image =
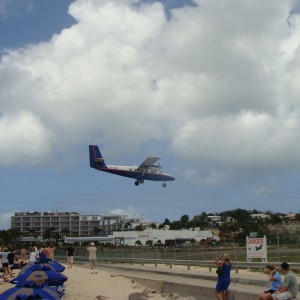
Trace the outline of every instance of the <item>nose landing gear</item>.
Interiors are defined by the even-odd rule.
[[[162,184],[162,187],[166,188],[165,187],[167,186],[165,182]]]

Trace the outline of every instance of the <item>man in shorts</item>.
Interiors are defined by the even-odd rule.
[[[75,250],[73,246],[71,244],[67,249],[67,256],[68,268],[72,268],[73,263],[73,259]]]
[[[90,265],[91,270],[95,269],[96,258],[96,254],[97,248],[96,248],[94,243],[92,241],[87,248],[86,248],[88,252],[89,259]],[[98,271],[95,271],[95,275],[97,272]],[[93,272],[92,273],[93,275]]]
[[[8,249],[6,248],[0,250],[0,254],[2,262],[3,274],[5,279],[5,275],[9,275],[9,265],[7,257],[9,253]]]
[[[274,293],[267,299],[284,300],[289,300],[297,297],[297,290],[298,288],[297,279],[295,275],[289,268],[289,264],[285,262],[281,263],[281,268],[285,276],[282,286]]]

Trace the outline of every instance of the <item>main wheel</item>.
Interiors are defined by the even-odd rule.
[[[142,180],[138,181],[142,184],[144,183],[144,180],[140,179]]]
[[[139,185],[139,181],[135,181],[135,185],[138,186]]]
[[[163,182],[162,187],[166,187],[167,186],[165,182],[164,184]]]

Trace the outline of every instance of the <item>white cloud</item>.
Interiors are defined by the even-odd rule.
[[[128,216],[128,218],[141,218],[142,216],[136,209],[130,206],[126,208],[120,208],[111,210],[110,212],[111,214],[124,215]]]
[[[12,15],[17,14],[21,12],[23,13],[24,11],[29,12],[33,9],[33,4],[32,0],[1,0],[0,3],[0,19],[9,17]]]
[[[10,228],[11,215],[12,217],[14,214],[14,212],[6,212],[4,213],[0,213],[0,230],[6,230]]]
[[[8,51],[0,60],[0,127],[1,131],[0,164],[15,164],[25,160],[29,163],[39,163],[52,154],[65,152],[75,145],[96,142],[128,152],[146,142],[156,140],[160,142],[171,141],[172,150],[195,170],[200,169],[204,163],[207,173],[200,181],[212,186],[223,181],[225,170],[238,171],[258,169],[260,174],[276,169],[278,173],[293,168],[299,169],[300,127],[299,83],[300,67],[299,37],[300,19],[298,15],[289,16],[294,1],[256,1],[237,0],[225,1],[213,0],[207,1],[197,0],[198,7],[177,8],[172,11],[173,19],[167,20],[161,3],[145,4],[138,7],[131,5],[134,1],[88,1],[78,0],[71,5],[69,12],[77,20],[76,24],[56,35],[48,42]],[[16,143],[23,145],[19,156],[10,157]],[[191,178],[188,165],[185,178]]]
[[[248,191],[249,194],[258,197],[264,197],[270,195],[275,195],[279,193],[281,189],[272,187],[264,186],[257,186],[259,187],[250,188]]]

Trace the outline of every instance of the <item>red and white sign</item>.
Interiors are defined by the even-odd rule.
[[[260,238],[254,237],[256,238],[251,238],[247,237],[246,239],[247,255],[247,259],[257,258],[267,261],[267,243],[266,236],[262,237],[264,238]]]

